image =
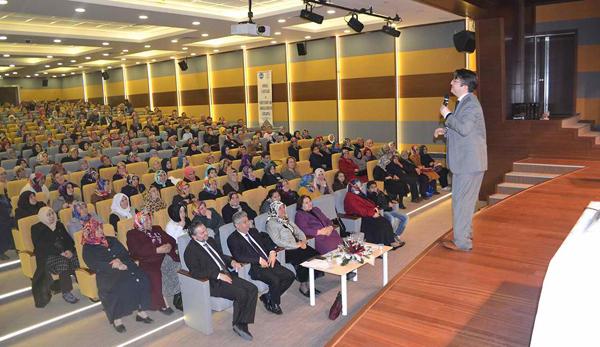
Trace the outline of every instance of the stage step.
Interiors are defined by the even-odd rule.
[[[580,166],[568,165],[544,164],[538,163],[516,162],[513,165],[513,171],[518,172],[539,173],[558,174],[562,174],[574,171],[575,170],[581,168]]]
[[[497,194],[490,195],[488,199],[488,205],[491,206],[497,203],[510,196],[511,195],[507,194],[495,193]]]
[[[518,183],[531,184],[533,185],[541,183],[559,176],[559,174],[546,173],[532,172],[523,172],[513,171],[505,174],[505,182],[512,183]]]
[[[504,182],[502,183],[497,185],[497,191],[498,193],[510,195],[515,194],[521,191],[529,188],[533,186],[533,184],[515,183]]]

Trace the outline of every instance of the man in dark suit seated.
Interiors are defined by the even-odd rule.
[[[208,237],[208,231],[202,222],[194,220],[188,230],[191,240],[184,253],[184,260],[192,277],[197,279],[208,278],[210,287],[210,296],[232,300],[234,304],[232,325],[235,333],[247,340],[252,340],[252,336],[248,329],[248,325],[254,322],[258,291],[255,285],[243,279],[238,278],[236,273],[229,270],[238,271],[243,265],[222,254],[214,239]]]
[[[291,286],[295,278],[294,273],[280,265],[276,258],[276,250],[277,246],[267,237],[260,236],[258,230],[253,228],[247,214],[243,211],[238,211],[233,216],[233,223],[237,231],[232,233],[227,239],[227,243],[233,258],[238,261],[252,264],[249,273],[252,279],[264,282],[269,286],[269,292],[260,296],[260,299],[268,311],[277,314],[283,313],[280,307],[280,296]]]

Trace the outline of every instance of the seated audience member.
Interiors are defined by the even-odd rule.
[[[214,151],[218,151],[219,149],[219,135],[215,133],[212,127],[207,127],[206,131],[203,136],[204,138],[204,143],[208,144],[209,145],[211,150]]]
[[[280,174],[276,172],[276,167],[272,165],[268,165],[270,166],[265,167],[263,176],[261,180],[262,187],[266,187],[277,184],[282,178]]]
[[[67,230],[70,236],[74,239],[74,234],[79,231],[83,229],[84,224],[91,219],[93,219],[102,224],[103,220],[93,211],[88,211],[87,204],[80,201],[78,201],[73,204],[72,211],[72,217],[67,226]]]
[[[162,170],[161,162],[161,158],[159,157],[150,157],[148,161],[149,167],[148,173],[155,173],[160,170]]]
[[[73,240],[66,231],[64,225],[58,219],[55,212],[50,207],[42,207],[38,212],[39,223],[34,224],[31,228],[31,236],[34,248],[37,268],[32,281],[32,290],[37,307],[42,307],[46,305],[49,298],[45,303],[39,302],[42,296],[50,297],[43,291],[50,291],[49,286],[43,286],[43,282],[42,278],[48,276],[48,274],[55,274],[59,276],[59,281],[63,299],[69,303],[74,304],[80,300],[72,293],[72,282],[71,277],[79,266]]]
[[[193,216],[192,223],[199,221],[209,229],[209,236],[214,238],[215,240],[219,240],[217,243],[220,251],[220,239],[219,232],[219,228],[225,224],[223,219],[221,215],[213,208],[206,207],[206,201],[199,201],[196,206],[195,210],[193,212]]]
[[[358,166],[358,170],[359,175],[357,176],[362,176],[367,177],[367,158],[363,155],[362,151],[358,151],[352,156],[351,157],[352,161]],[[351,148],[347,150],[351,151]]]
[[[25,179],[27,178],[27,174],[26,167],[17,165],[13,170],[14,174],[15,172],[15,176],[14,180],[18,180]]]
[[[400,177],[405,174],[401,167],[394,164],[395,168],[392,168],[391,164],[393,157],[389,152],[380,157],[377,164],[373,170],[373,176],[376,181],[384,181],[384,189],[390,196],[394,200],[398,201],[400,209],[405,209],[403,202],[403,197],[407,195],[409,191],[407,182],[400,179]],[[418,189],[415,182],[415,188],[418,193]],[[389,167],[390,171],[387,171]]]
[[[116,164],[117,170],[117,171],[113,176],[112,180],[114,181],[126,178],[128,174],[127,170],[126,165],[124,162],[120,162]]]
[[[254,167],[255,170],[264,169],[268,166],[271,165],[277,166],[276,165],[270,158],[270,153],[265,151],[261,153],[261,158],[256,164]]]
[[[344,209],[347,214],[361,217],[361,231],[365,236],[365,241],[377,244],[383,244],[397,248],[403,246],[396,239],[390,222],[382,216],[376,204],[369,200],[361,190],[362,183],[357,179],[349,182],[348,188],[348,192],[345,197],[344,202]]]
[[[343,242],[338,232],[330,219],[317,207],[313,207],[312,200],[309,196],[303,195],[298,200],[296,208],[295,222],[298,227],[307,235],[315,238],[315,249],[321,254],[325,254],[337,248]]]
[[[232,155],[231,154],[231,148],[233,147],[230,147],[226,144],[225,143],[221,149],[221,159],[229,159],[227,160],[232,161],[236,160],[236,158]]]
[[[97,182],[98,178],[98,172],[95,168],[91,167],[89,168],[88,168],[84,175],[83,175],[81,180],[81,184],[82,190],[85,185],[89,184],[93,184]]]
[[[375,156],[370,148],[365,148],[363,152],[363,157],[366,162],[367,162],[379,159]],[[366,166],[365,167],[366,169]]]
[[[287,158],[286,163],[286,167],[284,167],[281,171],[281,176],[286,179],[289,180],[295,179],[301,177],[300,173],[297,169],[297,165],[296,160],[295,158],[291,156]]]
[[[122,333],[127,331],[121,319],[137,310],[136,321],[149,324],[153,321],[145,311],[151,308],[150,283],[146,274],[136,265],[123,245],[114,237],[104,236],[102,224],[90,219],[84,226],[82,233],[82,241],[83,245],[82,256],[89,269],[95,272],[99,297],[109,322],[117,332]]]
[[[52,182],[49,187],[49,191],[54,191],[58,190],[59,187],[67,181],[64,174],[60,171],[58,171],[51,175],[52,179]]]
[[[448,179],[449,170],[440,163],[435,161],[429,154],[426,146],[422,144],[419,148],[420,161],[425,168],[430,168],[440,176],[438,180],[443,190],[449,190]]]
[[[257,188],[261,186],[260,181],[260,180],[255,176],[254,171],[250,166],[246,166],[243,168],[242,179],[242,186],[244,191]]]
[[[79,149],[75,147],[74,147],[69,150],[69,155],[65,157],[61,160],[61,163],[73,162],[78,161],[82,158],[79,157]]]
[[[252,279],[261,281],[265,283],[269,286],[269,292],[260,296],[260,299],[268,311],[279,315],[283,313],[280,306],[281,300],[281,295],[290,287],[294,280],[294,275],[291,271],[280,265],[276,258],[276,250],[277,246],[267,237],[262,237],[256,229],[252,228],[252,224],[245,211],[238,211],[233,216],[232,220],[236,230],[227,238],[227,244],[231,252],[233,259],[240,262],[251,264],[249,274]]]
[[[291,189],[290,185],[288,180],[284,179],[277,184],[276,188],[278,191],[280,195],[281,199],[282,202],[288,206],[295,204],[298,200],[299,196],[297,192]]]
[[[201,179],[197,176],[196,176],[194,168],[190,166],[187,166],[189,167],[184,168],[184,181],[189,183],[197,181],[198,181]]]
[[[165,230],[176,242],[179,237],[188,233],[188,228],[191,222],[187,215],[187,209],[186,205],[180,203],[169,205],[168,210],[169,220],[165,228]]]
[[[223,186],[223,195],[227,195],[231,192],[236,192],[240,193],[243,191],[240,179],[239,178],[238,173],[236,169],[232,167],[231,166],[228,170],[227,175],[227,180],[225,184]]]
[[[397,155],[393,155],[390,162],[387,166],[386,170],[388,174],[394,177],[398,177],[399,181],[403,182],[409,186],[411,193],[411,202],[417,203],[423,200],[422,196],[426,197],[428,181],[427,177],[423,176],[419,176],[416,172],[408,171],[404,164]]]
[[[307,129],[303,129],[302,134],[302,138],[305,139],[312,139],[312,138],[308,130]]]
[[[185,153],[186,156],[190,156],[191,157],[192,155],[201,154],[202,152],[198,149],[198,145],[194,142],[190,144],[189,145],[187,150]]]
[[[252,340],[253,336],[248,329],[248,325],[254,322],[258,291],[255,285],[238,277],[236,272],[243,266],[221,252],[218,242],[209,237],[207,229],[200,221],[194,220],[189,229],[189,234],[192,239],[186,248],[184,254],[184,260],[192,277],[198,279],[209,278],[210,296],[219,297],[233,301],[233,316],[232,323],[234,332],[246,340]]]
[[[322,154],[318,145],[313,144],[311,147],[311,153],[309,157],[310,167],[311,167],[313,171],[319,168],[323,169],[327,169],[329,165],[328,164],[327,158]]]
[[[233,215],[237,212],[242,211],[246,213],[249,218],[253,220],[257,215],[255,211],[251,209],[247,203],[240,200],[240,194],[231,191],[228,195],[228,203],[222,208],[222,212],[221,214],[225,223],[231,223]]]
[[[161,198],[159,189],[155,186],[150,186],[147,193],[143,197],[143,210],[147,212],[152,214],[157,211],[158,211],[167,207],[165,202]]]
[[[314,182],[315,188],[319,191],[321,195],[333,193],[329,186],[326,179],[325,175],[325,171],[322,169],[316,169],[314,173]]]
[[[393,225],[394,220],[398,220],[398,225],[394,233],[396,236],[396,240],[401,244],[405,243],[400,238],[400,236],[404,231],[409,219],[409,216],[399,211],[398,203],[393,200],[383,192],[379,190],[375,181],[369,181],[367,184],[367,198],[376,204],[382,215]]]
[[[429,187],[434,185],[436,183],[434,179],[433,182],[429,177],[422,172],[409,158],[409,152],[405,150],[401,152],[399,160],[403,168],[410,176],[417,177],[419,184],[419,188],[422,198],[426,200],[432,196],[428,192]],[[433,186],[434,193],[438,193]]]
[[[118,221],[134,218],[133,217],[134,212],[130,205],[130,201],[128,196],[122,193],[116,193],[112,200],[111,207],[111,212],[109,216],[109,222],[113,227],[115,231],[117,231]]]
[[[177,272],[180,269],[179,256],[176,251],[177,247],[174,239],[162,230],[160,226],[152,225],[152,217],[147,211],[138,212],[134,217],[134,228],[127,233],[127,246],[133,260],[139,261],[139,267],[146,273],[150,280],[151,296],[151,310],[158,310],[166,315],[170,315],[174,312],[170,307],[165,297],[174,296],[174,303],[180,300],[180,289]]]
[[[49,202],[49,191],[45,184],[45,177],[42,173],[38,172],[30,175],[28,182],[24,185],[20,191],[21,194],[26,191],[30,191],[35,193],[42,192],[44,193],[44,200]]]
[[[291,137],[290,142],[291,142],[289,147],[288,148],[288,155],[298,161],[300,160],[299,155],[299,151],[301,148],[298,143],[298,139],[295,137]]]
[[[193,193],[190,192],[190,185],[186,182],[181,180],[175,185],[177,193],[173,198],[172,204],[182,204],[186,206],[191,203],[197,200]]]
[[[274,201],[281,201],[281,197],[278,190],[276,189],[272,189],[268,191],[267,195],[260,205],[259,214],[268,213],[270,210],[271,203]]]
[[[337,191],[339,190],[346,189],[347,187],[348,181],[347,183],[346,177],[344,173],[340,171],[337,171],[334,176],[334,180],[332,186],[333,191]]]
[[[312,200],[313,199],[317,198],[322,195],[316,187],[314,180],[314,174],[307,174],[303,176],[302,177],[299,184],[298,194],[301,195],[305,195],[310,196]]]
[[[296,279],[300,284],[299,292],[308,298],[310,296],[308,284],[309,276],[308,269],[299,264],[319,255],[318,251],[307,245],[306,235],[301,231],[297,225],[288,219],[286,211],[286,205],[279,201],[274,200],[269,207],[269,215],[266,225],[266,230],[270,237],[277,246],[285,249],[285,258],[286,262],[292,264],[296,271]]]
[[[339,170],[344,173],[345,177],[347,177],[348,181],[358,178],[362,181],[366,182],[367,180],[366,174],[366,170],[362,172],[359,170],[359,166],[355,163],[351,157],[350,153],[351,152],[347,149],[342,150],[342,155],[339,160]]]
[[[208,179],[208,178],[204,180],[204,185],[203,190],[200,192],[199,196],[199,200],[214,200],[216,199],[224,196],[221,190],[219,189],[218,188],[218,184],[216,179]]]
[[[112,187],[111,182],[100,177],[96,183],[96,188],[93,193],[91,197],[91,204],[95,204],[99,201],[107,200],[113,197],[114,193],[112,191]]]
[[[168,172],[172,170],[173,170],[171,159],[172,158],[163,158],[161,161],[161,167],[163,171]]]
[[[151,185],[159,189],[160,189],[173,186],[173,185],[172,181],[168,178],[166,171],[162,170],[158,170],[155,174],[154,181]]]
[[[441,177],[430,167],[426,167],[422,164],[418,146],[414,145],[411,149],[409,157],[410,162],[414,164],[419,170],[422,174],[428,177],[430,185],[433,189],[433,194],[439,194],[437,191],[436,181]]]
[[[206,168],[205,175],[205,179],[207,178],[212,179],[216,179],[218,176],[217,171],[218,173],[217,168],[216,168],[211,165],[210,165]]]
[[[57,213],[62,209],[71,208],[76,200],[75,197],[73,184],[70,182],[66,182],[58,188],[59,195],[54,201],[52,205],[53,210]]]
[[[222,159],[219,165],[217,173],[217,176],[224,176],[226,175],[228,170],[231,166],[232,163],[231,160],[227,159]]]
[[[54,164],[54,162],[48,158],[50,157],[46,151],[41,151],[43,152],[38,153],[36,157],[37,161],[37,165],[49,165]]]
[[[104,155],[102,155],[101,158],[101,164],[98,168],[98,170],[105,168],[108,168],[113,167],[112,161],[111,160],[108,156]]]
[[[121,193],[126,195],[130,198],[135,195],[144,193],[147,189],[143,183],[140,183],[140,177],[134,174],[128,174],[126,178],[126,185],[122,186]]]
[[[17,223],[19,219],[26,217],[32,216],[37,214],[42,207],[46,206],[43,202],[39,202],[36,197],[36,194],[28,190],[20,194],[15,211],[15,220]]]

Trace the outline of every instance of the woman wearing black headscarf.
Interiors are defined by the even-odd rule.
[[[15,222],[22,218],[34,215],[36,215],[40,209],[46,205],[42,202],[39,202],[36,197],[36,194],[30,191],[24,191],[19,197],[16,210],[15,211]]]
[[[191,222],[187,215],[187,209],[185,204],[181,203],[175,203],[170,205],[168,209],[168,214],[170,219],[166,226],[165,231],[172,237],[176,240],[181,236],[187,234],[187,229]]]

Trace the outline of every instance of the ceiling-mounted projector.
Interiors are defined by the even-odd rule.
[[[254,36],[270,36],[270,26],[257,25],[256,23],[240,23],[231,25],[231,35]]]

